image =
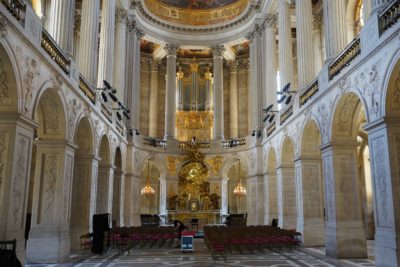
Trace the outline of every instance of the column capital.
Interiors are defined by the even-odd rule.
[[[160,64],[160,62],[159,61],[150,59],[149,61],[150,65],[150,68],[152,72],[157,72],[159,68]]]
[[[126,9],[118,8],[117,7],[115,14],[115,22],[117,23],[121,23],[128,24],[128,13]]]
[[[222,57],[225,51],[225,49],[224,45],[217,45],[213,47],[212,46],[213,51],[213,55],[214,57],[218,56]]]
[[[266,28],[271,28],[275,29],[277,25],[277,15],[275,14],[266,14],[264,17],[263,26]]]
[[[238,65],[238,61],[236,60],[231,60],[233,61],[229,61],[228,60],[227,65],[230,71],[230,73],[236,73],[237,71]]]
[[[179,45],[171,43],[167,43],[164,48],[165,52],[166,52],[167,56],[176,56],[176,52],[179,47]]]
[[[135,34],[138,40],[139,40],[145,35],[142,29],[138,26],[137,21],[133,18],[128,18],[127,20],[128,32],[132,34]]]
[[[322,23],[322,16],[320,15],[313,15],[313,29],[316,30],[317,30],[321,29]]]
[[[246,68],[247,71],[249,71],[250,67],[250,60],[247,58],[243,59],[241,59],[239,63],[245,68]]]
[[[79,10],[75,10],[74,21],[74,31],[80,32],[81,24],[81,11]]]

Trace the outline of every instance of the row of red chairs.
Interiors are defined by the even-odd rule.
[[[267,226],[206,226],[204,229],[204,240],[213,258],[215,259],[219,256],[223,257],[225,261],[228,254],[238,253],[243,254],[279,250],[302,250],[301,234],[293,230],[288,230]]]
[[[114,228],[110,231],[109,236],[110,240],[110,244],[112,248],[116,249],[117,253],[121,253],[132,249],[137,248],[171,247],[177,237],[177,233],[175,231],[173,227],[145,227],[141,226],[139,227],[120,227]]]

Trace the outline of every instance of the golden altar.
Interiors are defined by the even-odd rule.
[[[168,213],[168,221],[178,220],[184,223],[184,224],[188,230],[194,230],[192,229],[191,228],[191,223],[192,219],[197,219],[198,221],[198,228],[199,230],[203,230],[204,226],[208,224],[215,224],[220,223],[220,212],[219,210],[197,211],[183,211],[169,210]]]

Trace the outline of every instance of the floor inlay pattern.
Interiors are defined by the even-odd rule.
[[[177,249],[137,249],[126,252],[121,255],[115,254],[115,251],[109,250],[105,255],[74,255],[67,263],[49,265],[41,264],[29,264],[25,267],[68,267],[72,266],[83,267],[122,267],[135,266],[142,267],[175,266],[191,266],[195,267],[206,266],[260,266],[283,267],[309,267],[330,266],[357,267],[375,266],[373,256],[367,259],[339,260],[324,256],[325,248],[307,248],[303,251],[269,252],[261,254],[238,255],[240,254],[229,255],[226,262],[221,258],[213,260],[205,246],[202,239],[195,239],[194,247],[194,251],[184,253]],[[369,252],[371,245],[369,242]]]

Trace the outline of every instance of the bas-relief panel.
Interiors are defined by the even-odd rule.
[[[55,217],[56,191],[57,183],[58,161],[58,154],[44,154],[43,157],[43,167],[41,179],[41,183],[40,188],[41,186],[40,207],[40,216],[39,223],[48,222],[52,221]]]
[[[319,173],[319,167],[314,165],[306,165],[303,169],[303,177],[304,199],[304,203],[305,217],[311,218],[322,217],[322,209],[321,211],[322,205],[320,197],[322,193],[321,183]]]
[[[11,104],[11,93],[9,87],[9,85],[7,73],[5,69],[4,63],[0,58],[0,104]]]
[[[63,217],[64,221],[69,221],[70,208],[69,203],[71,203],[70,198],[71,194],[70,193],[71,189],[72,177],[73,164],[73,160],[72,156],[68,155],[66,156],[65,165],[65,173],[63,191],[64,189],[63,200],[63,208],[64,206]]]
[[[325,181],[325,193],[326,199],[327,219],[330,220],[334,220],[336,219],[335,208],[335,190],[333,176],[332,160],[332,156],[330,155],[323,158],[323,165]]]
[[[13,172],[15,174],[13,177],[11,191],[12,197],[12,201],[10,201],[10,208],[12,212],[12,226],[16,229],[22,229],[24,222],[22,221],[24,209],[23,210],[24,200],[26,191],[27,175],[29,162],[29,155],[31,144],[30,138],[24,135],[18,134],[16,141],[16,159]]]
[[[336,203],[338,204],[337,209],[337,213],[338,219],[358,219],[357,204],[357,197],[358,197],[356,185],[356,175],[354,157],[352,154],[337,154],[335,158],[336,163],[335,173],[336,171],[337,175],[335,175],[336,190],[337,188]]]
[[[4,191],[3,187],[5,179],[5,171],[7,163],[7,159],[8,143],[9,133],[7,132],[0,132],[0,212],[2,209],[2,204],[4,203],[3,198],[3,191]]]

